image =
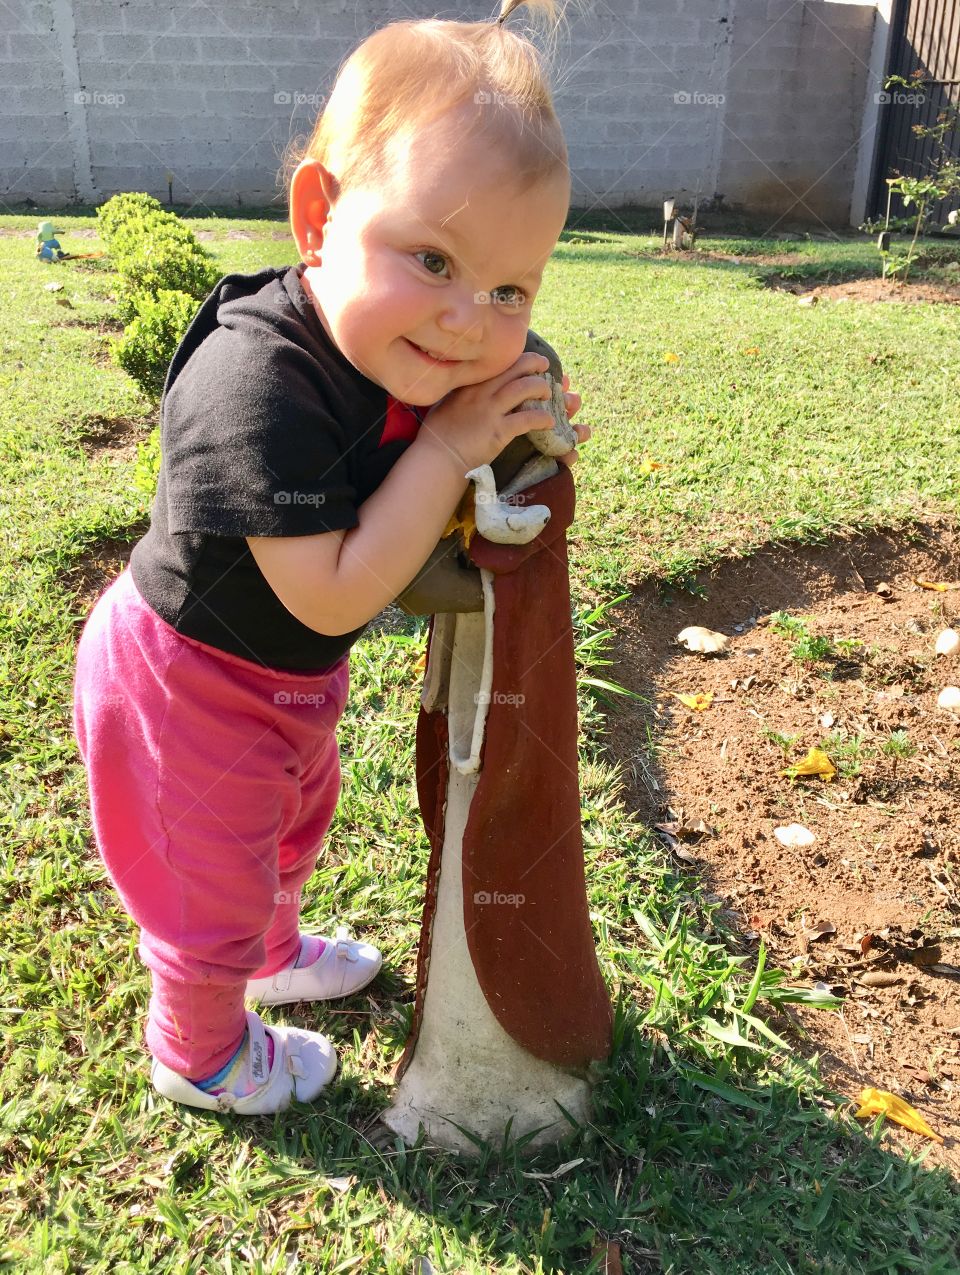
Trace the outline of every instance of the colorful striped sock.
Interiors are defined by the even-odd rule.
[[[204,1079],[192,1079],[190,1083],[214,1096],[225,1091],[230,1091],[238,1097],[243,1097],[254,1091],[258,1086],[251,1073],[249,1054],[249,1031],[246,1031],[239,1047],[232,1057],[214,1074]],[[275,1049],[273,1037],[267,1032],[267,1069],[272,1068]]]

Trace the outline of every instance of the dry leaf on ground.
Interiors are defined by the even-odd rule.
[[[826,937],[832,936],[836,934],[836,927],[830,920],[822,920],[816,921],[813,925],[808,927],[804,920],[802,926],[803,936],[810,941]]]
[[[713,835],[714,829],[701,819],[681,819],[674,821],[657,823],[653,825],[655,829],[672,838],[689,841],[694,841],[704,836]]]

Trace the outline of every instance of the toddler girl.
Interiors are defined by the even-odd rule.
[[[552,424],[544,410],[515,411],[523,400],[549,398],[544,357],[523,352],[540,277],[564,225],[570,190],[566,149],[533,45],[499,25],[431,20],[395,22],[370,35],[346,62],[289,183],[290,222],[301,264],[224,277],[202,305],[170,364],[162,404],[162,464],[150,528],[94,608],[80,637],[75,678],[75,731],[87,770],[95,842],[125,908],[140,927],[139,953],[153,976],[146,1036],[157,1091],[190,1106],[258,1115],[315,1098],[336,1072],[336,1053],[321,1033],[267,1025],[243,1004],[245,995],[271,1005],[353,994],[377,975],[381,954],[338,928],[331,937],[299,932],[300,896],[333,815],[341,780],[335,731],[348,695],[348,651],[370,620],[403,591],[427,560],[467,487],[466,471],[495,458],[514,436]],[[579,409],[579,395],[566,394],[568,413]]]

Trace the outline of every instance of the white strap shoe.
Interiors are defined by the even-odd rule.
[[[151,1081],[158,1092],[174,1101],[193,1107],[242,1115],[268,1114],[285,1110],[294,1098],[300,1102],[311,1102],[334,1077],[338,1066],[336,1053],[330,1041],[319,1033],[295,1027],[274,1027],[265,1025],[255,1012],[247,1011],[246,1016],[250,1042],[250,1066],[253,1079],[260,1082],[255,1090],[243,1097],[227,1092],[214,1095],[202,1090],[154,1057],[151,1069]],[[272,1068],[267,1069],[267,1032],[274,1040],[274,1056]]]
[[[275,1005],[304,1001],[327,1000],[351,995],[371,982],[381,968],[382,956],[378,949],[369,944],[350,939],[347,927],[339,926],[333,939],[322,936],[325,947],[319,958],[312,964],[298,968],[287,968],[267,977],[249,980],[246,986],[246,996],[263,1004]]]

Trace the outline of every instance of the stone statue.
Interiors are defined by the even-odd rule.
[[[416,746],[418,796],[431,851],[420,943],[414,1020],[384,1123],[412,1144],[422,1126],[432,1143],[469,1152],[477,1150],[468,1134],[496,1142],[531,1134],[530,1149],[558,1142],[567,1134],[590,1114],[591,1067],[610,1053],[612,1013],[596,957],[586,901],[578,778],[576,681],[565,532],[573,517],[575,498],[571,470],[554,460],[577,443],[565,410],[560,362],[552,349],[531,331],[525,348],[547,355],[556,427],[517,438],[489,465],[473,470],[476,535],[447,535],[398,602],[408,613],[432,615]]]

